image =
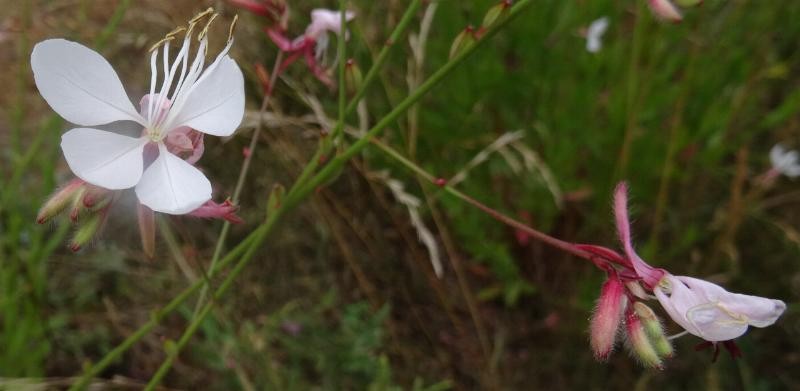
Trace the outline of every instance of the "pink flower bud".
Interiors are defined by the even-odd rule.
[[[223,219],[234,224],[239,224],[244,222],[240,217],[235,214],[239,207],[235,205],[229,200],[225,200],[222,204],[218,204],[210,200],[200,207],[189,213],[190,216],[204,218],[210,218]]]
[[[682,21],[682,16],[680,12],[671,1],[667,0],[648,0],[648,4],[653,14],[660,19],[671,22],[676,23]]]
[[[155,236],[156,230],[154,213],[151,209],[144,205],[138,203],[137,208],[137,215],[140,235],[143,249],[148,258],[153,258],[155,251]]]
[[[591,343],[595,356],[598,360],[606,360],[612,351],[615,343],[617,333],[622,317],[627,298],[624,294],[624,285],[615,274],[611,273],[601,289],[601,293],[594,313],[591,319],[590,333]]]
[[[47,200],[38,213],[36,220],[38,224],[42,224],[54,217],[67,208],[71,204],[73,203],[78,191],[84,187],[85,183],[83,180],[77,179],[73,179],[65,186],[57,191]]]

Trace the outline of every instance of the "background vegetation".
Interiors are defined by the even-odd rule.
[[[698,339],[690,336],[675,340],[677,356],[661,371],[642,368],[621,349],[607,364],[594,361],[588,343],[588,319],[604,275],[589,264],[527,239],[458,200],[436,193],[377,149],[367,149],[336,181],[318,192],[282,224],[178,360],[163,385],[178,389],[530,389],[621,388],[788,389],[800,387],[800,314],[800,182],[781,178],[769,188],[759,185],[759,175],[769,169],[768,150],[777,142],[800,148],[800,1],[708,0],[677,25],[656,22],[642,1],[599,0],[583,1],[539,0],[387,131],[381,139],[439,177],[450,178],[463,170],[480,151],[502,137],[520,137],[471,169],[458,188],[494,208],[568,241],[616,246],[609,196],[617,180],[628,180],[632,189],[637,244],[646,260],[679,274],[711,279],[734,291],[784,299],[790,307],[775,327],[752,330],[739,341],[745,357],[735,361],[724,355],[713,365],[708,351],[694,352]],[[256,111],[262,96],[253,64],[271,65],[278,52],[261,30],[267,21],[218,1],[0,1],[0,322],[0,388],[59,386],[121,341],[208,266],[221,223],[187,218],[161,218],[157,256],[150,261],[141,250],[131,199],[121,199],[100,236],[76,254],[65,248],[71,230],[66,221],[35,225],[36,210],[55,188],[72,177],[59,151],[59,137],[68,127],[37,94],[29,67],[30,47],[44,38],[63,37],[98,48],[112,63],[132,96],[144,95],[148,78],[146,48],[209,4],[220,8],[223,21],[241,13],[233,53],[247,77],[248,109]],[[298,62],[280,81],[241,202],[244,224],[233,227],[229,243],[236,243],[262,219],[270,189],[278,182],[288,186],[317,146],[321,116],[335,117],[336,97]],[[446,61],[453,38],[468,24],[479,24],[493,0],[427,2],[410,26],[417,48],[424,9],[436,6],[422,58],[415,57],[406,38],[397,45],[378,82],[366,95],[366,120],[376,120],[409,92],[409,87]],[[196,305],[190,301],[104,373],[108,386],[138,388],[164,360],[164,344],[179,337]],[[405,8],[405,0],[352,0],[357,15],[348,48],[364,71]],[[232,193],[252,128],[246,126],[228,141],[209,137],[201,165],[212,180],[218,200]],[[445,273],[438,279],[406,206],[387,185],[387,177],[398,179],[406,192],[419,198],[422,222],[433,232]],[[602,15],[611,19],[601,52],[588,54],[580,30]],[[302,33],[311,8],[336,6],[334,1],[292,0],[291,34]],[[214,33],[221,43],[227,28],[221,22]]]

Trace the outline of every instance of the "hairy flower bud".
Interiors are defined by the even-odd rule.
[[[144,205],[138,203],[137,208],[137,217],[142,247],[148,258],[153,258],[155,251],[155,236],[156,230],[154,213],[151,209]]]
[[[471,46],[476,42],[475,34],[475,30],[473,26],[468,26],[458,34],[454,40],[451,46],[449,54],[449,58],[451,59],[455,57]]]
[[[617,276],[612,274],[603,285],[601,289],[601,293],[594,313],[591,319],[590,334],[591,344],[595,357],[599,360],[606,360],[612,351],[615,343],[618,329],[622,318],[623,312],[627,298],[624,294],[624,286]]]
[[[483,19],[482,27],[486,28],[490,27],[502,17],[505,16],[512,3],[512,0],[501,0],[500,2],[488,10]]]
[[[345,83],[348,93],[352,95],[356,93],[361,87],[363,83],[363,78],[362,73],[360,68],[357,64],[353,59],[348,59],[346,63],[345,70]]]
[[[649,337],[653,347],[660,357],[666,358],[672,356],[674,352],[671,344],[666,336],[661,322],[651,308],[642,302],[635,302],[633,306],[634,310],[642,322],[648,337]]]
[[[70,243],[69,248],[73,251],[77,251],[92,239],[98,231],[105,216],[101,213],[94,213],[89,215],[86,219],[82,219],[76,230],[76,231]]]
[[[671,22],[676,23],[682,21],[682,16],[680,12],[670,0],[648,0],[648,4],[653,14],[660,19]]]
[[[67,208],[67,206],[73,203],[78,191],[83,188],[85,182],[79,179],[74,179],[65,186],[54,193],[45,203],[41,208],[37,216],[37,223],[42,224],[51,219]]]
[[[625,317],[627,341],[629,350],[633,356],[640,360],[642,364],[648,367],[658,368],[662,368],[662,361],[660,356],[655,349],[640,318],[634,310],[628,310]]]

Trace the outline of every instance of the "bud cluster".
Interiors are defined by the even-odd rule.
[[[42,206],[37,216],[37,223],[43,224],[68,210],[69,219],[77,227],[68,247],[73,251],[77,251],[92,239],[99,230],[106,217],[114,198],[114,192],[90,184],[80,179],[74,179],[62,188],[56,191]]]
[[[453,58],[475,44],[483,35],[487,29],[493,26],[507,16],[509,9],[513,2],[510,0],[501,0],[499,3],[489,9],[485,15],[483,20],[481,26],[477,29],[471,25],[468,26],[458,34],[451,45],[449,57]]]

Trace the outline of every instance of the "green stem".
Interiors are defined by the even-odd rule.
[[[263,126],[263,116],[271,98],[275,83],[277,82],[278,71],[283,59],[283,52],[279,51],[274,63],[267,90],[264,94],[259,112],[259,115],[255,129],[249,144],[249,154],[246,156],[242,165],[232,197],[232,203],[238,204],[240,194],[243,188],[256,147],[259,136]],[[220,257],[229,232],[231,223],[225,220],[223,226],[220,232],[210,264],[209,269],[214,269]],[[195,310],[196,315],[205,299],[208,289],[210,276],[203,275],[206,283],[202,288]]]
[[[82,390],[86,388],[94,377],[116,360],[135,343],[145,336],[157,325],[162,321],[164,317],[175,310],[206,282],[202,280],[198,280],[170,301],[167,305],[153,313],[149,321],[143,325],[116,347],[108,353],[99,361],[86,370],[79,380],[71,386],[69,390]],[[229,263],[247,249],[260,231],[256,230],[232,250],[220,263],[218,268],[210,271],[212,275]]]
[[[378,55],[376,60],[369,69],[354,97],[350,100],[345,109],[345,117],[353,113],[356,108],[358,103],[364,96],[368,87],[378,75],[383,66],[388,58],[390,50],[400,38],[407,28],[422,0],[412,0],[404,14]],[[304,184],[314,172],[318,166],[323,156],[329,153],[333,146],[321,142],[320,145],[315,153],[296,180],[295,184],[289,192],[291,194],[298,189],[300,185]],[[334,141],[343,130],[343,126],[337,122],[338,123],[330,135]]]

